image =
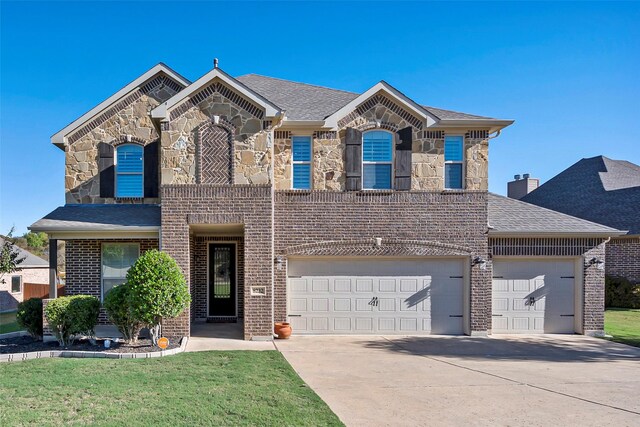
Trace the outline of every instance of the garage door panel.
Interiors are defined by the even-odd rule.
[[[463,333],[463,319],[450,315],[461,315],[463,310],[463,262],[459,260],[375,260],[371,259],[354,261],[304,260],[289,260],[289,313],[295,334],[303,333],[316,334],[367,334],[371,333],[400,334],[432,333],[459,334]],[[433,313],[434,305],[438,306]]]
[[[492,294],[493,307],[492,332],[498,333],[573,333],[574,329],[573,318],[575,302],[574,260],[502,260],[496,259],[493,265],[494,274]]]

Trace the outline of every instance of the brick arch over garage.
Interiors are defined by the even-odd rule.
[[[466,247],[444,243],[431,241],[413,240],[383,239],[378,247],[375,239],[359,239],[361,240],[326,241],[288,247],[283,255],[287,257],[294,256],[472,256],[472,250]]]

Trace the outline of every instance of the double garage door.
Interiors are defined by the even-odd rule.
[[[492,318],[492,333],[573,333],[575,329],[575,265],[573,260],[546,260],[534,261],[502,260],[496,259],[493,263]]]
[[[295,334],[463,334],[464,261],[455,259],[394,259],[390,258],[326,259],[290,259],[288,263],[288,289],[289,301],[288,314]]]

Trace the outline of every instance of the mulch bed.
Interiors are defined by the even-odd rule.
[[[29,336],[22,336],[0,340],[0,354],[33,352],[38,351],[65,350],[76,351],[92,351],[114,353],[140,353],[158,351],[162,350],[159,347],[153,346],[150,339],[144,338],[140,338],[136,344],[128,344],[124,342],[111,341],[111,345],[108,349],[104,347],[104,339],[98,339],[95,345],[85,339],[76,341],[73,345],[66,347],[61,347],[57,341],[44,342],[36,340]],[[164,350],[168,350],[179,347],[181,338],[177,337],[167,337],[169,340],[169,346]]]

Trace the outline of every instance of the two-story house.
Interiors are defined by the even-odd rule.
[[[191,322],[242,321],[245,339],[271,339],[274,321],[290,320],[295,334],[482,334],[506,332],[548,332],[597,334],[603,331],[604,244],[617,230],[488,193],[488,153],[490,141],[513,122],[423,106],[383,81],[360,94],[250,74],[235,78],[216,67],[193,83],[160,63],[53,136],[51,142],[65,152],[66,203],[30,227],[50,234],[52,241],[66,239],[66,294],[83,293],[100,297],[124,280],[128,268],[142,251],[159,247],[177,260],[189,283],[193,303],[179,318],[164,321],[165,334],[189,335]]]

